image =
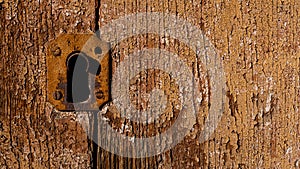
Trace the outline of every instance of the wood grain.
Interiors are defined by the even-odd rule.
[[[0,135],[0,164],[1,168],[89,168],[91,161],[91,148],[87,137],[76,117],[75,113],[64,113],[54,110],[53,106],[46,102],[46,61],[45,57],[47,48],[47,42],[62,33],[91,33],[95,27],[95,1],[7,1],[7,6],[0,11],[1,39],[1,61],[0,65],[1,75],[1,82]]]
[[[0,79],[0,168],[163,168],[300,168],[300,129],[299,120],[300,84],[300,2],[296,0],[253,1],[223,0],[161,0],[138,0],[58,1],[5,1],[5,6],[0,0],[0,56]],[[91,144],[78,121],[78,117],[72,113],[64,113],[56,111],[51,104],[46,102],[46,64],[45,54],[48,41],[63,33],[90,33],[114,19],[137,12],[154,12],[171,13],[186,19],[203,31],[217,49],[225,70],[227,93],[224,113],[214,134],[205,142],[200,144],[198,140],[204,119],[209,109],[210,101],[204,102],[193,130],[183,141],[170,150],[157,156],[145,158],[126,158],[115,155]],[[191,50],[180,42],[166,37],[150,34],[129,38],[113,48],[112,57],[121,58],[126,54],[147,47],[157,47],[177,52],[183,58],[195,57]],[[153,87],[157,78],[170,81],[164,74],[154,71],[145,74],[149,88]],[[206,74],[205,63],[191,61],[196,67],[196,74]],[[114,128],[132,123],[111,117]],[[157,132],[166,127],[159,123],[151,129]],[[137,125],[133,132],[145,130],[145,126]],[[203,76],[203,84],[209,83],[209,77]],[[120,63],[113,59],[113,70]],[[210,96],[203,94],[204,100]],[[135,85],[141,85],[146,83],[135,83]],[[98,126],[94,123],[93,130]],[[203,91],[207,90],[204,84]]]
[[[127,14],[132,14],[140,12],[158,12],[175,14],[186,19],[203,30],[205,34],[215,46],[222,58],[226,75],[227,95],[223,117],[214,134],[205,142],[201,144],[197,142],[201,126],[201,118],[196,125],[193,132],[174,148],[156,157],[141,159],[121,158],[100,149],[99,154],[101,158],[99,166],[106,168],[218,168],[299,168],[299,104],[299,50],[300,46],[299,1],[222,1],[199,1],[195,0],[189,1],[174,0],[170,1],[156,1],[120,0],[116,1],[102,0],[100,8],[100,26]],[[158,37],[151,35],[136,37],[136,40],[128,39],[122,42],[116,48],[114,54],[121,57],[133,51],[153,46],[153,42],[160,48],[166,48],[171,51],[175,49],[184,56],[191,56],[190,52],[179,43],[171,44],[164,43],[165,37]],[[105,163],[108,159],[114,159],[117,164]],[[207,103],[203,107],[203,113],[207,112]],[[154,81],[149,80],[147,85],[151,86]],[[155,130],[162,129],[159,124]],[[119,63],[115,63],[116,68]],[[123,121],[125,126],[127,121]]]

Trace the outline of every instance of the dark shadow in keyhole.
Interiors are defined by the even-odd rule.
[[[90,73],[96,75],[100,74],[100,65],[98,61],[82,53],[78,52],[71,53],[67,60],[67,94],[66,101],[70,103],[80,103],[88,100],[91,92],[90,90],[89,83],[89,75]]]

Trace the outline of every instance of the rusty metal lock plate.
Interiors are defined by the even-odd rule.
[[[78,102],[75,105],[79,105],[81,110],[94,110],[99,109],[99,107],[109,100],[110,80],[110,67],[109,48],[109,44],[102,41],[93,34],[64,34],[49,43],[47,53],[47,100],[56,107],[59,111],[71,111],[75,110],[74,104],[68,97],[70,91],[68,89],[68,80],[67,76],[68,68],[68,59],[73,55],[77,53],[84,53],[88,57],[99,62],[100,68],[100,72],[96,75],[89,78],[89,82],[91,78],[95,79],[93,84],[88,85],[95,85],[95,87],[90,87],[90,89],[94,91],[90,91],[89,96],[86,101]]]

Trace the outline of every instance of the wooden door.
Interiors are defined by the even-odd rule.
[[[299,124],[300,76],[300,5],[298,0],[283,1],[279,0],[269,1],[260,1],[190,0],[174,0],[164,1],[156,0],[78,1],[16,1],[0,0],[1,75],[0,100],[0,168],[168,168],[299,168],[300,162],[300,128]],[[190,50],[189,46],[169,36],[161,36],[151,33],[130,37],[112,47],[112,73],[116,70],[125,55],[146,48],[157,48],[175,52],[194,67],[194,74],[199,74],[202,93],[201,111],[197,115],[193,128],[181,142],[171,149],[151,157],[143,158],[135,158],[121,157],[98,146],[88,137],[78,120],[78,115],[73,112],[61,112],[55,109],[53,105],[47,101],[46,59],[47,43],[62,34],[75,33],[92,33],[114,20],[129,14],[136,15],[143,12],[149,13],[158,12],[163,16],[171,14],[184,19],[201,30],[216,50],[223,66],[225,82],[225,91],[224,110],[215,130],[206,141],[199,142],[199,137],[211,106],[210,96],[213,85],[209,76],[206,63],[194,61],[197,54]],[[171,84],[172,79],[166,74],[152,69],[139,75],[147,81],[132,83],[146,91],[154,88],[157,77]],[[131,123],[108,115],[115,130]],[[159,124],[151,126],[153,131],[160,132],[172,124]],[[129,132],[147,130],[147,125],[138,124]],[[167,92],[172,89],[165,86],[161,88]],[[97,123],[91,123],[93,130],[97,128]],[[172,119],[174,115],[170,114],[165,119]],[[171,91],[170,97],[177,92]],[[104,133],[97,132],[98,136]]]

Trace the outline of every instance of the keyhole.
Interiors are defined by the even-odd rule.
[[[70,55],[67,61],[67,96],[66,98],[67,102],[72,103],[76,103],[83,102],[87,100],[88,100],[90,92],[88,78],[88,62],[86,57],[81,53],[75,53],[71,55]]]
[[[89,75],[91,74],[95,75],[99,75],[100,71],[100,65],[98,61],[82,53],[78,52],[77,52],[70,55],[67,60],[67,99],[66,97],[67,102],[72,103],[80,103],[88,100],[90,96],[91,90],[90,92]]]

